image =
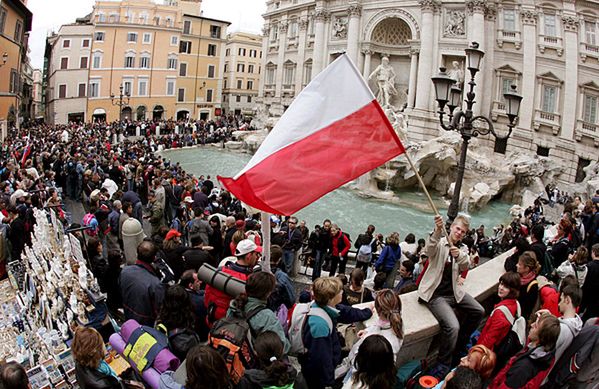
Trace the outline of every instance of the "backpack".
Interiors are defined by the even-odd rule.
[[[568,383],[573,381],[580,370],[584,367],[593,362],[591,358],[595,351],[595,347],[599,347],[599,326],[595,325],[590,325],[583,328],[579,334],[575,337],[570,345],[564,352],[560,358],[555,364],[551,372],[548,377],[548,388],[559,388],[566,387]]]
[[[553,266],[554,261],[553,257],[552,252],[549,248],[545,252],[543,259],[541,263],[541,268],[540,275],[550,278],[555,269],[554,264]]]
[[[361,245],[358,251],[356,257],[357,262],[368,263],[371,261],[372,257],[372,244],[374,243],[375,239],[373,238],[371,242],[367,244]]]
[[[310,316],[317,316],[326,321],[330,334],[333,330],[333,323],[331,319],[324,309],[316,306],[312,307],[312,302],[304,303],[296,304],[292,315],[288,333],[288,335],[290,342],[290,349],[289,354],[295,356],[306,354],[307,350],[303,342],[303,330],[307,323],[307,318]]]
[[[497,359],[496,365],[499,367],[503,367],[512,356],[522,349],[526,341],[526,322],[525,318],[521,316],[521,310],[520,305],[517,301],[517,307],[516,318],[512,315],[510,311],[506,306],[502,305],[494,309],[491,314],[498,310],[502,313],[511,325],[510,331],[494,349]]]
[[[140,326],[131,333],[123,352],[123,355],[135,368],[138,372],[142,373],[153,365],[155,359],[161,351],[168,348],[169,344],[167,335],[163,331],[147,326]]]
[[[98,232],[98,222],[94,214],[92,213],[88,213],[84,215],[82,222],[84,227],[92,227],[85,230],[85,234],[91,237],[96,236],[97,236]]]
[[[233,383],[238,384],[246,369],[254,368],[257,360],[252,346],[253,331],[249,324],[249,320],[258,313],[267,308],[263,306],[255,309],[242,316],[235,314],[226,316],[215,323],[209,333],[208,340],[208,344],[224,357],[229,373]]]

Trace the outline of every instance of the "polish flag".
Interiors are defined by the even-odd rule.
[[[312,80],[295,99],[249,162],[234,178],[218,177],[223,186],[243,202],[257,209],[275,214],[291,215],[333,190],[381,165],[406,151],[393,128],[368,86],[350,59],[344,53]]]

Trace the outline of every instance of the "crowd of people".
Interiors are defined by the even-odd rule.
[[[195,176],[158,154],[160,150],[217,141],[235,128],[229,123],[159,122],[45,126],[13,131],[3,144],[0,171],[0,216],[10,249],[0,268],[0,276],[5,277],[7,260],[20,260],[25,246],[30,245],[34,207],[54,210],[67,229],[80,236],[89,265],[107,299],[108,310],[119,323],[132,319],[143,326],[167,329],[169,350],[182,362],[178,371],[165,371],[160,378],[161,388],[293,388],[395,388],[424,376],[447,388],[483,388],[593,387],[599,383],[599,365],[591,362],[599,356],[599,247],[599,194],[584,203],[579,196],[565,204],[561,220],[545,221],[542,201],[538,201],[506,227],[498,226],[487,237],[483,225],[473,230],[468,217],[458,215],[447,232],[442,217],[435,215],[431,235],[419,239],[413,234],[379,234],[372,224],[354,240],[329,218],[312,229],[295,217],[270,217],[270,271],[262,271],[262,230],[259,214],[251,214],[229,193],[220,189],[210,176]],[[104,360],[104,346],[111,328],[79,328],[73,335],[72,351],[77,363],[77,378],[81,387],[119,388],[140,376],[118,377]],[[399,369],[404,333],[401,295],[413,291],[439,322],[438,354],[429,361],[413,361]],[[502,250],[513,250],[505,261],[505,273],[501,275],[494,306],[485,308],[464,290],[469,270],[479,265],[479,258],[497,254],[491,243],[501,241]],[[204,263],[219,274],[244,282],[243,292],[237,295],[200,279]],[[6,388],[21,375],[18,364],[8,363],[1,368],[0,376]],[[63,198],[82,202],[86,212],[82,220],[73,220]],[[311,270],[311,284],[307,288],[294,281],[300,260]],[[596,344],[584,357],[572,349],[584,336],[585,344]],[[239,351],[230,349],[232,328],[239,328]],[[575,371],[565,374],[574,355],[579,357]],[[126,138],[133,130],[142,136]],[[367,323],[361,331],[355,323]]]

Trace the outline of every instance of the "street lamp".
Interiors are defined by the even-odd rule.
[[[2,62],[0,63],[0,67],[1,67],[6,64],[6,63],[8,59],[8,53],[6,52],[4,52],[2,56]]]
[[[507,135],[501,135],[496,132],[491,121],[483,115],[474,116],[472,109],[475,102],[475,75],[479,70],[484,53],[476,42],[472,42],[469,48],[465,49],[469,71],[471,76],[469,83],[469,90],[466,94],[466,109],[462,110],[461,97],[462,91],[455,85],[455,80],[448,76],[444,68],[440,68],[440,72],[436,77],[432,77],[436,95],[436,99],[439,106],[439,121],[442,128],[447,131],[458,131],[462,138],[461,151],[454,191],[447,215],[448,216],[447,225],[449,226],[458,214],[460,196],[463,179],[468,146],[470,139],[479,135],[486,135],[490,133],[497,139],[507,140],[510,136],[517,119],[522,98],[516,91],[516,86],[511,84],[511,90],[503,94],[506,101],[506,112],[509,122]],[[447,124],[444,118],[446,114],[445,107],[449,110]],[[486,124],[482,126],[474,126],[475,122]],[[454,111],[459,107],[458,112]]]
[[[111,96],[111,101],[112,105],[117,106],[119,106],[119,120],[122,120],[122,112],[123,106],[125,106],[129,105],[130,97],[130,93],[128,92],[123,93],[123,87],[122,84],[119,88],[119,92],[118,100],[115,100],[116,96],[115,95],[111,93],[110,98]]]

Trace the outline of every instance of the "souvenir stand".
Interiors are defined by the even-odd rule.
[[[89,269],[82,252],[81,244],[78,238],[72,234],[65,234],[53,210],[34,210],[36,222],[32,236],[32,247],[26,247],[20,261],[13,261],[8,264],[8,280],[0,281],[0,358],[19,362],[26,368],[32,388],[77,388],[74,369],[75,363],[70,350],[70,345],[76,326],[96,326],[98,322],[107,319],[107,310],[104,301],[106,296],[100,291],[97,281]],[[109,359],[117,354],[109,351]]]

